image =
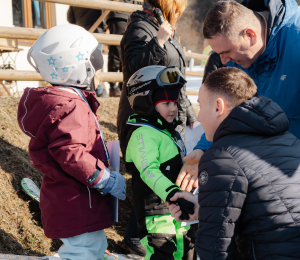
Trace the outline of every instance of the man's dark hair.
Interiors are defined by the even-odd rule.
[[[212,39],[214,36],[221,35],[229,39],[231,39],[240,34],[240,27],[244,25],[257,23],[256,14],[251,10],[247,8],[233,0],[228,0],[226,1],[220,1],[211,7],[206,16],[204,23],[203,30],[203,34],[205,39]]]

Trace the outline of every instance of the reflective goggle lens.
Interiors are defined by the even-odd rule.
[[[161,83],[166,84],[171,84],[178,83],[180,78],[182,75],[180,71],[175,67],[170,67],[172,68],[167,68],[159,75],[159,79]]]

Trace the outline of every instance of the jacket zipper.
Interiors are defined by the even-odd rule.
[[[254,245],[252,241],[252,249],[254,260],[256,260],[255,252],[254,249]]]
[[[91,203],[91,197],[90,190],[88,186],[86,186],[88,190],[89,194],[89,204],[90,208],[92,208]]]

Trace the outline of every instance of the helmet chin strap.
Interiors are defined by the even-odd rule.
[[[87,91],[90,91],[95,92],[96,91],[94,83],[94,77],[93,77],[89,85],[86,85],[88,86],[84,89]]]
[[[51,84],[54,86],[60,86],[69,87],[76,88],[82,90],[88,91],[95,92],[94,77],[93,77],[89,85],[80,87],[79,86],[65,85]]]

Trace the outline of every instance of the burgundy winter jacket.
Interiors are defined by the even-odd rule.
[[[101,173],[91,185],[87,181],[97,169],[102,169],[108,165],[100,133],[90,108],[74,90],[74,94],[61,89],[65,87],[52,87],[48,88],[26,88],[19,104],[18,111],[18,123],[23,132],[31,138],[29,145],[29,156],[32,165],[44,175],[41,187],[40,207],[45,235],[50,238],[65,238],[110,227],[113,223],[111,209],[111,194],[102,196],[98,191],[92,188],[101,178]],[[82,91],[94,113],[95,113],[100,105],[93,93]]]

